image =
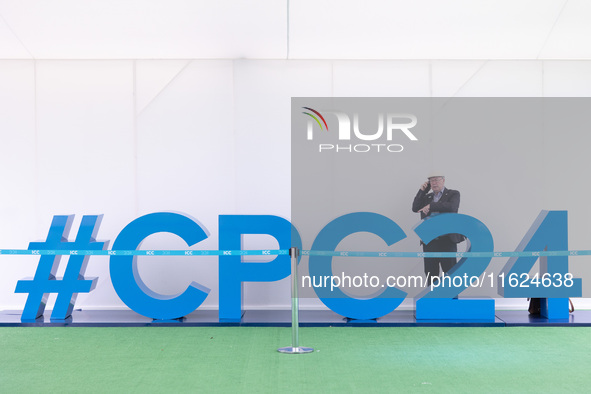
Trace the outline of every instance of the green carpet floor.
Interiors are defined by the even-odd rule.
[[[315,353],[296,355],[279,354],[275,349],[292,344],[290,328],[260,327],[180,327],[112,328],[0,328],[0,393],[70,392],[163,393],[195,392],[320,393],[377,392],[476,393],[554,393],[591,392],[591,328],[577,327],[419,328],[378,328],[346,327],[304,328],[300,330],[301,345],[315,347]]]

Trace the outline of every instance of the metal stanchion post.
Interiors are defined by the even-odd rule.
[[[277,350],[282,353],[294,354],[314,352],[313,348],[299,346],[299,309],[298,286],[298,276],[297,272],[298,266],[298,249],[294,247],[290,248],[291,266],[291,283],[292,303],[291,307],[292,315],[292,346],[280,348]]]

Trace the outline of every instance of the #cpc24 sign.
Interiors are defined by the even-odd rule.
[[[208,231],[189,216],[176,213],[158,212],[135,219],[122,230],[113,243],[109,264],[111,281],[118,296],[133,311],[156,320],[168,320],[182,317],[198,309],[211,290],[194,281],[185,291],[175,296],[161,295],[149,289],[139,276],[136,255],[118,255],[116,251],[137,250],[145,238],[153,234],[164,232],[177,235],[190,247],[206,239]],[[70,254],[63,278],[55,278],[61,255],[42,254],[34,278],[17,281],[16,293],[28,293],[22,317],[22,321],[29,321],[43,315],[49,292],[58,294],[51,320],[63,320],[71,315],[78,294],[93,291],[98,278],[83,278],[91,254]],[[239,322],[242,315],[241,287],[244,282],[261,282],[278,281],[290,275],[290,257],[282,253],[267,263],[243,262],[240,254],[222,253],[219,257],[219,320],[225,322]],[[567,211],[542,211],[518,247],[519,256],[511,257],[499,275],[502,279],[527,275],[539,257],[536,251],[567,251]],[[241,250],[241,237],[245,234],[265,234],[274,237],[282,250],[303,246],[300,236],[290,222],[280,217],[268,215],[219,215],[219,250],[224,251]],[[311,251],[334,251],[341,240],[354,233],[363,232],[375,234],[389,246],[405,238],[406,234],[394,221],[382,215],[369,212],[357,212],[344,215],[328,223],[316,236]],[[416,302],[416,314],[419,319],[439,318],[494,319],[494,299],[457,299],[458,295],[468,287],[462,286],[427,288]],[[337,313],[353,319],[375,319],[394,311],[406,296],[405,292],[392,286],[373,299],[357,299],[327,287],[316,287],[315,292],[326,306]],[[485,224],[472,216],[460,214],[441,214],[419,224],[413,231],[426,243],[439,236],[450,233],[460,233],[470,240],[472,252],[493,252],[493,237]],[[28,250],[106,250],[108,242],[95,240],[103,215],[84,216],[74,241],[67,241],[74,216],[54,216],[45,242],[30,242]],[[549,318],[568,316],[568,297],[581,297],[583,280],[571,276],[570,282],[552,282],[550,286],[531,286],[533,278],[521,279],[518,286],[498,286],[502,297],[537,297],[546,299],[542,310]],[[450,278],[480,276],[491,261],[491,256],[462,258],[450,274]],[[309,253],[309,275],[323,277],[332,275],[331,256]],[[545,256],[544,269],[550,275],[568,275],[568,255]]]

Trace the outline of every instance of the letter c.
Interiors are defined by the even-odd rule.
[[[407,237],[404,232],[394,221],[382,215],[366,212],[359,212],[345,215],[334,220],[321,230],[312,246],[312,251],[334,251],[342,240],[349,235],[359,232],[367,232],[375,234],[389,246]],[[325,287],[315,287],[314,290],[322,302],[333,311],[346,317],[359,320],[365,320],[376,319],[389,313],[398,307],[405,298],[407,293],[396,288],[388,288],[379,295],[371,299],[361,299],[351,298],[339,289],[332,289]],[[311,255],[309,259],[309,272],[311,277],[332,277],[332,256],[325,256]]]
[[[111,256],[109,264],[111,281],[118,296],[129,308],[140,314],[154,319],[165,320],[183,317],[198,308],[206,298],[211,290],[193,281],[183,293],[174,296],[162,295],[150,290],[141,279],[137,267],[137,256]],[[207,238],[207,233],[198,223],[184,215],[173,213],[158,212],[146,215],[136,219],[126,226],[120,233],[114,242],[112,250],[136,250],[147,236],[160,232],[168,232],[179,236],[190,246]]]

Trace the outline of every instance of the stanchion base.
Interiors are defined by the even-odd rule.
[[[277,349],[278,352],[290,354],[300,354],[313,352],[314,350],[313,348],[305,347],[285,347]]]

